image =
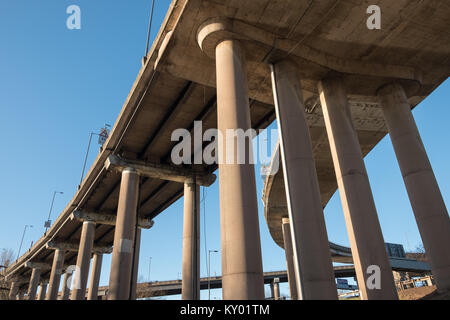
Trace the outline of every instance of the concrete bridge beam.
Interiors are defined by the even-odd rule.
[[[288,61],[283,61],[271,66],[272,81],[280,141],[280,147],[288,211],[290,222],[294,263],[299,299],[337,299],[337,292],[332,264],[319,187],[308,124],[305,116],[301,82],[298,68],[295,64]]]
[[[36,300],[37,289],[39,284],[41,271],[39,268],[34,268],[33,267],[28,290],[28,300]]]
[[[293,254],[292,241],[290,228],[290,223],[288,218],[283,218],[282,221],[283,234],[285,254],[286,258],[287,266],[287,270],[288,280],[290,292],[290,296],[291,300],[298,300],[298,295],[294,265],[294,258]]]
[[[62,250],[57,249],[54,253],[54,257],[53,262],[50,278],[48,290],[46,298],[46,300],[57,300],[60,283],[60,280],[64,263],[65,256],[65,252]]]
[[[48,282],[49,281],[41,281],[40,285],[39,292],[37,300],[45,300],[47,290]]]
[[[394,83],[383,87],[377,92],[383,108],[384,116],[390,135],[414,214],[438,289],[442,291],[450,290],[450,250],[448,246],[450,242],[450,222],[447,209],[442,196],[431,165],[413,116],[403,87],[399,84]]]
[[[83,224],[78,254],[77,258],[76,269],[74,273],[74,277],[73,286],[71,294],[71,300],[85,300],[87,283],[89,274],[90,262],[92,251],[95,233],[95,223],[90,221],[84,221]]]
[[[318,87],[332,156],[348,232],[358,283],[363,299],[379,300],[392,299],[398,299],[391,269],[387,255],[374,201],[357,134],[355,130],[347,100],[346,91],[340,78],[328,78],[319,82]],[[380,286],[367,284],[367,280],[372,281],[371,277],[373,273],[372,268],[376,271]]]
[[[182,300],[200,300],[200,256],[199,252],[200,248],[200,212],[199,208],[200,196],[200,188],[194,179],[194,183],[185,183],[184,188],[184,207],[183,230],[183,250],[182,273]]]
[[[98,298],[98,290],[100,278],[102,263],[103,258],[103,254],[99,253],[95,253],[93,257],[92,271],[90,281],[88,293],[88,300],[97,300]]]
[[[139,175],[135,169],[127,168],[122,171],[122,176],[119,199],[112,257],[108,299],[111,300],[129,300],[131,297],[131,284],[133,264],[133,259],[135,248],[136,222],[139,188]]]

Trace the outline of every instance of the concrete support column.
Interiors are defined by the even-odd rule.
[[[133,264],[133,256],[135,241],[136,225],[139,185],[139,175],[134,169],[128,168],[122,171],[122,178],[119,199],[112,257],[110,279],[108,300],[129,300],[131,296],[132,268]]]
[[[274,300],[280,300],[280,294],[279,279],[277,278],[275,278],[273,282],[273,288]]]
[[[56,249],[54,253],[54,257],[52,267],[49,284],[46,300],[57,300],[60,284],[60,280],[62,272],[64,262],[64,258],[65,254],[63,250]]]
[[[185,183],[184,190],[184,207],[183,230],[183,251],[182,274],[182,300],[200,300],[200,240],[200,212],[199,208],[200,196],[200,187],[195,183]]]
[[[103,254],[99,253],[95,253],[93,257],[93,260],[92,269],[89,287],[88,294],[88,300],[97,300],[98,298],[98,291],[100,278],[101,270],[102,266]]]
[[[89,274],[90,263],[95,233],[95,223],[91,221],[84,221],[83,224],[79,248],[77,259],[76,268],[74,272],[74,277],[73,286],[71,294],[71,300],[85,300],[86,294],[87,283]]]
[[[319,82],[318,87],[336,175],[339,190],[347,227],[358,284],[363,299],[398,299],[397,293],[383,238],[371,189],[356,131],[355,131],[343,83],[340,78],[329,78]]]
[[[20,285],[16,282],[12,282],[11,285],[9,295],[9,300],[16,300],[19,290]]]
[[[46,282],[42,282],[41,281],[40,286],[38,297],[38,300],[45,300],[47,288],[48,283]]]
[[[23,291],[19,291],[18,298],[18,300],[24,300],[25,298],[25,292]]]
[[[288,280],[290,292],[290,296],[291,300],[297,300],[298,296],[295,271],[294,266],[294,262],[291,233],[290,228],[290,223],[288,218],[282,218],[282,225],[284,244],[287,266],[287,270]]]
[[[33,267],[28,290],[28,300],[36,300],[37,289],[39,285],[41,270],[38,268],[34,268]]]
[[[305,115],[301,84],[297,66],[290,62],[284,61],[272,66],[272,79],[280,141],[281,158],[283,167],[287,203],[290,222],[294,262],[299,299],[337,299],[337,292],[324,217],[309,130]]]
[[[384,116],[401,171],[415,217],[438,289],[442,291],[450,290],[450,249],[448,245],[443,245],[450,243],[450,222],[447,209],[445,204],[428,157],[413,116],[403,87],[399,84],[392,84],[382,87],[378,92],[383,108]]]
[[[244,149],[243,146],[236,146],[238,142],[236,137],[232,140],[225,139],[227,129],[235,130],[240,129],[246,131],[251,128],[247,78],[243,53],[238,42],[234,40],[226,40],[219,43],[216,48],[217,92],[218,128],[224,138],[223,146],[219,151],[219,159],[223,159],[219,165],[220,210],[221,214],[222,269],[223,275],[223,300],[264,300],[264,293],[262,261],[254,165],[249,160],[252,154],[252,142],[246,141],[245,149],[246,159],[245,164],[238,164],[237,157],[237,149]],[[225,163],[231,154],[233,162]]]
[[[142,229],[138,227],[136,230],[136,238],[135,242],[136,246],[134,252],[134,259],[132,277],[131,292],[131,296],[130,300],[136,300],[137,298],[137,283],[138,279],[139,263],[140,253],[141,235]]]
[[[62,291],[61,295],[60,300],[69,300],[70,292],[70,284],[68,283],[72,274],[68,271],[66,269],[66,272],[64,274],[62,287]]]

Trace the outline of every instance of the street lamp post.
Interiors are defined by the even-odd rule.
[[[20,255],[20,253],[22,246],[23,242],[26,231],[26,230],[29,226],[31,228],[34,226],[30,225],[25,225],[24,230],[21,241],[18,252],[17,259],[16,259],[17,261]]]
[[[46,233],[51,224],[50,218],[52,210],[53,207],[56,194],[63,194],[63,192],[58,191],[54,191],[54,193],[52,199],[51,206],[49,212],[48,218],[46,222],[45,223],[44,228],[45,226],[45,231]]]
[[[209,250],[208,253],[208,300],[210,300],[210,254],[213,253],[218,253],[218,251],[216,250]]]
[[[83,181],[85,171],[89,153],[92,140],[92,137],[95,135],[100,137],[99,140],[99,144],[103,146],[104,141],[105,142],[109,135],[109,128],[112,127],[108,124],[105,124],[104,128],[100,129],[100,134],[93,132],[90,133],[89,143],[87,148],[85,157],[81,176],[80,181],[80,185],[79,183],[78,188],[79,190]]]

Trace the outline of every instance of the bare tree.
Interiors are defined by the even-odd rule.
[[[11,265],[11,264],[14,260],[14,252],[10,249],[3,249],[0,254],[0,300],[7,300],[8,298],[9,289],[9,285],[10,284],[5,281],[4,282],[5,271],[7,267]]]

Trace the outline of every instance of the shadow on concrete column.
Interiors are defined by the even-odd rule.
[[[77,259],[76,269],[74,272],[74,277],[73,286],[71,294],[71,300],[85,300],[86,294],[87,283],[89,275],[90,263],[95,233],[95,223],[91,221],[84,221],[83,224],[79,248]]]
[[[447,210],[428,157],[413,116],[403,87],[399,84],[391,84],[383,87],[378,92],[383,108],[384,117],[387,125],[411,204],[426,252],[438,289],[444,291],[450,290],[450,233],[450,222]]]
[[[64,262],[64,258],[65,254],[63,250],[57,249],[54,252],[54,257],[52,267],[49,284],[46,300],[57,300],[59,288],[60,286],[60,280],[62,272]]]
[[[319,82],[318,87],[336,175],[339,190],[345,218],[358,284],[363,299],[381,300],[386,299],[398,299],[397,292],[394,282],[391,268],[389,263],[382,233],[367,173],[357,135],[353,123],[344,86],[340,78],[329,78]]]
[[[223,147],[219,152],[219,158],[227,159],[227,151],[233,154],[233,164],[219,164],[219,175],[222,257],[223,289],[223,300],[264,300],[264,289],[258,211],[254,165],[250,163],[249,158],[252,154],[252,142],[246,141],[246,164],[238,164],[237,160],[236,149],[228,145],[227,139],[224,139]],[[245,131],[251,128],[247,79],[244,56],[237,41],[233,40],[225,40],[216,46],[217,96],[218,128],[225,138],[227,129],[241,129]]]
[[[119,199],[112,257],[110,278],[109,287],[108,300],[129,300],[132,296],[131,291],[133,256],[135,242],[137,207],[138,203],[139,183],[139,175],[134,169],[128,168],[122,171],[122,176]]]
[[[195,182],[193,183],[185,183],[184,188],[184,207],[183,230],[183,249],[182,272],[182,300],[200,300],[200,256],[199,252],[200,248],[200,212],[199,208],[200,196],[200,188]]]

